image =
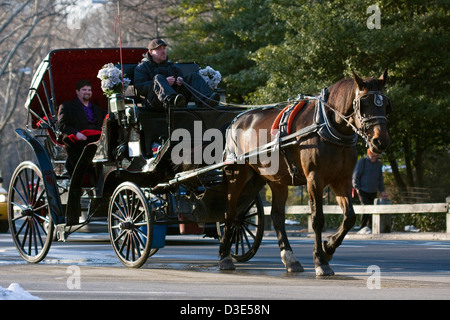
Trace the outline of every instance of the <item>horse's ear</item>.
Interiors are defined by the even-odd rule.
[[[383,88],[386,83],[388,76],[388,69],[386,68],[383,74],[383,76],[382,74],[378,80],[381,86],[382,86]]]
[[[352,70],[353,78],[359,89],[361,92],[363,89],[364,83],[362,79],[358,76],[356,74],[354,71],[355,70]]]

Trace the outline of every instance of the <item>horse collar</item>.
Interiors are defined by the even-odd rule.
[[[331,121],[325,109],[326,100],[328,97],[328,90],[325,88],[322,92],[320,97],[316,101],[316,107],[314,121],[316,125],[321,125],[319,130],[317,132],[321,138],[331,143],[342,146],[355,146],[357,141],[358,136],[356,132],[350,135],[344,135],[333,126]]]

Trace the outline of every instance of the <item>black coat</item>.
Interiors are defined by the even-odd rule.
[[[147,52],[142,60],[139,64],[134,71],[134,86],[140,96],[147,97],[149,96],[149,89],[154,89],[154,78],[158,73],[166,78],[172,76],[176,78],[183,77],[183,74],[180,68],[179,68],[173,63],[167,59],[165,62],[159,63],[154,62],[148,52]],[[176,82],[173,86],[176,86]]]
[[[87,129],[101,130],[104,118],[104,112],[96,105],[92,104],[92,108],[94,116],[94,122],[90,123],[84,109],[84,106],[78,98],[74,99],[75,100],[65,102],[59,107],[58,116],[58,122],[59,128],[62,133],[67,136],[81,131]]]
[[[171,87],[166,79],[172,76],[176,79],[181,76],[184,82],[192,87],[204,97],[210,97],[213,93],[211,89],[197,71],[185,75],[180,68],[168,60],[161,63],[157,63],[153,61],[149,53],[147,52],[139,65],[134,69],[134,86],[139,96],[144,99],[144,103],[155,111],[162,111],[163,102],[166,98],[178,93],[183,95],[189,101],[192,97],[196,103],[200,103],[200,100],[192,95],[191,91],[184,86],[178,86],[176,80]]]

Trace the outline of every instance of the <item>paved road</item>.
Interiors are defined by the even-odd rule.
[[[73,234],[66,243],[54,242],[46,259],[37,265],[26,264],[17,253],[9,234],[0,234],[0,287],[6,288],[12,283],[18,283],[28,292],[43,299],[184,299],[192,300],[213,299],[253,300],[322,299],[450,299],[450,241],[360,240],[346,240],[336,253],[331,265],[337,276],[326,278],[316,278],[312,261],[313,240],[309,238],[290,238],[294,252],[306,270],[299,274],[287,274],[280,260],[277,243],[275,237],[264,237],[260,250],[252,260],[246,263],[238,263],[236,271],[224,272],[218,271],[217,260],[218,244],[216,240],[202,238],[198,236],[169,236],[165,247],[149,259],[147,264],[140,269],[127,269],[119,263],[105,234]]]

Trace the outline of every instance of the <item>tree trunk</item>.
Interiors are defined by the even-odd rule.
[[[394,154],[388,151],[387,154],[388,160],[390,164],[395,181],[397,185],[401,192],[406,192],[406,185],[404,181],[401,176],[398,166],[397,161]]]
[[[412,153],[409,140],[406,136],[403,140],[403,146],[405,157],[405,161],[407,177],[406,176],[407,185],[411,187],[415,187],[414,181],[414,177],[412,167]]]

